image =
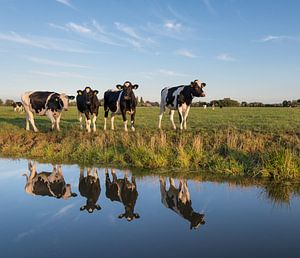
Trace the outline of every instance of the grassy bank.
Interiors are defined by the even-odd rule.
[[[154,108],[139,108],[137,112],[136,132],[124,133],[120,117],[116,119],[117,130],[104,132],[100,128],[94,135],[79,130],[75,108],[63,114],[62,132],[49,132],[50,122],[45,118],[37,118],[36,123],[41,132],[37,133],[24,131],[24,114],[17,114],[7,108],[0,108],[0,152],[3,157],[23,157],[41,160],[46,162],[73,163],[96,165],[112,165],[120,167],[131,167],[157,169],[172,169],[204,171],[216,174],[236,175],[241,176],[268,177],[284,179],[291,178],[300,178],[300,109],[278,108],[227,108],[212,110],[204,110],[196,107],[190,112],[189,130],[182,132],[175,132],[170,130],[170,124],[166,115],[163,123],[164,131],[156,130],[158,109]],[[103,113],[101,109],[99,123],[101,128],[103,125]]]

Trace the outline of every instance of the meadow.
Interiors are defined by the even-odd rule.
[[[282,179],[300,179],[300,108],[221,108],[212,109],[192,108],[188,120],[188,130],[182,132],[172,130],[167,111],[165,113],[162,125],[163,131],[157,130],[159,108],[150,107],[138,107],[136,118],[136,132],[124,133],[121,115],[115,119],[115,131],[103,131],[103,107],[101,107],[97,123],[98,129],[96,133],[88,133],[84,130],[80,130],[76,108],[72,106],[68,111],[63,113],[61,121],[61,132],[50,131],[51,123],[46,117],[35,117],[36,126],[41,130],[37,133],[25,131],[25,113],[17,113],[10,107],[0,107],[0,155],[4,157],[36,159],[43,162],[64,163],[76,163],[84,165],[127,167],[157,171],[181,171],[206,172],[212,174],[236,176],[264,177]],[[178,117],[176,116],[176,122],[178,125]]]

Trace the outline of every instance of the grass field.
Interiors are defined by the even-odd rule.
[[[124,133],[122,120],[120,116],[115,119],[116,131],[103,131],[103,113],[102,106],[98,120],[98,132],[89,134],[80,130],[75,106],[63,113],[61,123],[62,132],[50,132],[51,122],[45,117],[35,117],[36,124],[40,131],[39,133],[25,132],[25,114],[16,113],[9,107],[0,107],[0,156],[33,158],[41,161],[65,163],[77,163],[87,165],[109,165],[121,167],[127,166],[140,168],[155,169],[204,171],[217,174],[236,175],[244,175],[257,177],[292,178],[300,178],[300,108],[227,108],[211,110],[212,109],[192,108],[189,116],[188,130],[183,132],[171,130],[171,125],[166,111],[162,125],[163,131],[157,130],[158,108],[138,108],[136,118],[136,132]],[[175,121],[178,125],[178,117]]]

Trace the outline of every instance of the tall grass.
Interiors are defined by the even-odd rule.
[[[213,118],[209,129],[203,128],[193,129],[196,122],[191,122],[192,129],[182,132],[169,130],[169,123],[164,124],[166,130],[160,131],[155,129],[157,117],[151,108],[138,110],[144,117],[141,123],[137,123],[137,131],[125,133],[119,120],[119,130],[103,132],[100,128],[96,133],[89,134],[79,129],[75,111],[71,112],[62,124],[63,132],[49,132],[50,123],[44,119],[37,119],[37,126],[42,129],[40,133],[28,132],[23,129],[18,118],[4,118],[5,111],[0,110],[0,152],[3,157],[23,157],[41,160],[46,162],[77,163],[84,165],[111,165],[121,167],[132,167],[152,169],[173,169],[203,171],[215,174],[234,175],[245,175],[255,177],[267,177],[283,179],[300,178],[300,132],[296,124],[286,125],[280,113],[278,117],[282,119],[282,125],[284,129],[280,128],[274,129],[272,124],[264,130],[250,127],[240,126],[236,123],[225,126],[219,117],[220,125],[216,126]],[[200,110],[205,119],[209,119],[209,115]],[[240,107],[241,117],[244,111]],[[260,110],[253,109],[252,114]],[[291,112],[296,112],[300,115],[299,109]],[[238,110],[234,109],[234,117]],[[270,119],[267,115],[265,120]],[[21,116],[13,113],[14,116]],[[274,115],[272,111],[272,120]]]

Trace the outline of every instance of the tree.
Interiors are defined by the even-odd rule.
[[[13,106],[11,105],[15,102],[13,100],[9,99],[8,98],[5,102],[5,106]]]
[[[0,100],[0,106],[4,105],[3,104],[3,100],[1,98]]]

